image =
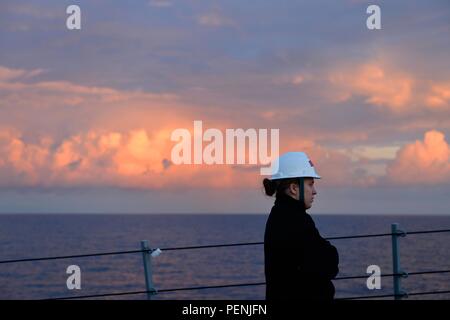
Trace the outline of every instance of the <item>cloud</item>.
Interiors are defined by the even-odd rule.
[[[364,97],[365,103],[386,109],[396,114],[404,114],[417,112],[424,109],[431,109],[439,111],[448,111],[450,104],[450,84],[447,82],[424,80],[413,74],[403,71],[391,67],[389,63],[375,62],[369,62],[353,66],[340,67],[329,73],[329,81],[331,85],[332,96],[335,102],[341,102],[348,101],[350,98],[359,96]]]
[[[296,139],[282,145],[280,153],[291,151],[301,151],[306,152],[314,164],[317,171],[322,178],[318,183],[322,186],[331,187],[366,187],[374,185],[377,181],[377,177],[373,175],[363,167],[368,163],[367,159],[362,158],[355,160],[347,153],[322,146],[312,140],[300,139]]]
[[[172,131],[178,128],[192,128],[193,120],[199,118],[219,128],[227,128],[226,124],[219,120],[207,121],[215,115],[205,115],[202,108],[181,103],[176,95],[121,90],[105,87],[86,86],[64,81],[51,81],[27,83],[20,81],[37,72],[2,67],[0,71],[0,92],[2,96],[0,112],[0,186],[7,189],[16,187],[47,188],[70,188],[82,186],[100,186],[124,188],[154,189],[203,188],[212,186],[222,188],[255,183],[254,177],[259,175],[257,170],[242,173],[230,166],[172,165],[170,161],[171,150],[175,143],[170,140]]]
[[[197,17],[197,23],[203,26],[212,27],[234,26],[236,24],[232,20],[223,16],[216,12],[212,12],[210,13],[204,14]]]
[[[227,128],[249,128],[255,125],[254,119],[255,112],[242,110],[239,121],[228,117],[227,109],[216,109],[183,103],[177,95],[166,93],[157,94],[143,91],[122,90],[106,87],[86,86],[66,81],[22,81],[40,73],[35,70],[12,69],[0,67],[0,92],[3,98],[0,102],[0,188],[22,187],[41,188],[69,188],[86,186],[169,190],[187,188],[237,188],[260,187],[261,177],[257,166],[203,165],[175,165],[170,161],[172,147],[176,144],[170,140],[171,134],[176,128],[186,128],[191,131],[194,120],[201,119],[204,123],[204,130],[213,127],[223,131]],[[386,150],[373,150],[363,143],[369,138],[366,131],[337,132],[329,128],[302,132],[296,124],[291,130],[281,130],[280,152],[295,151],[305,151],[310,155],[323,178],[320,183],[325,186],[353,186],[364,187],[377,185],[382,165],[379,160],[380,152],[384,154]],[[307,116],[302,109],[259,111],[258,124],[260,128],[289,128],[289,119],[301,115]],[[349,148],[357,140],[361,150],[350,154],[318,142],[337,138]],[[399,171],[412,155],[408,153],[390,166],[390,176],[394,176]],[[386,162],[390,159],[380,159]]]
[[[28,71],[23,69],[13,69],[0,66],[0,82],[8,82],[13,80],[26,79],[34,77],[42,73],[44,71],[41,69],[37,69]]]
[[[355,69],[340,70],[332,73],[329,79],[332,84],[342,89],[337,99],[343,101],[350,99],[352,96],[357,95],[365,96],[365,102],[369,104],[386,107],[395,112],[405,111],[410,105],[412,97],[412,91],[414,79],[410,76],[395,70],[389,70],[377,64],[371,63],[358,65]]]
[[[72,136],[59,143],[50,137],[43,137],[36,143],[27,142],[18,131],[3,129],[0,132],[0,187],[4,189],[28,187],[35,188],[111,187],[121,188],[170,190],[186,188],[223,188],[253,186],[258,185],[260,178],[258,168],[247,171],[237,170],[231,165],[174,165],[169,161],[173,143],[170,139],[170,129],[150,133],[143,129],[126,132],[109,132],[98,130],[92,130]]]
[[[408,144],[401,148],[397,153],[396,158],[387,168],[387,179],[392,183],[398,185],[407,185],[414,184],[419,185],[423,184],[428,185],[450,184],[450,148],[443,133],[435,130],[430,130],[425,133],[423,141],[417,140],[413,143]]]
[[[431,86],[431,90],[426,98],[426,105],[432,108],[444,108],[448,110],[449,110],[450,106],[450,82],[448,83],[441,83],[435,84]]]
[[[115,132],[92,129],[86,132],[71,136],[58,143],[52,136],[40,136],[37,142],[27,142],[20,131],[4,128],[0,130],[0,188],[25,187],[39,188],[108,187],[147,189],[161,189],[170,190],[182,188],[234,188],[259,187],[263,177],[259,175],[259,167],[248,165],[173,165],[169,159],[174,143],[169,139],[171,128],[161,129],[150,133],[144,129],[137,129],[126,132]],[[371,179],[344,153],[331,150],[317,145],[311,141],[299,140],[287,149],[306,151],[314,161],[320,173],[324,178],[322,184],[328,186],[356,185],[361,186],[370,185]]]

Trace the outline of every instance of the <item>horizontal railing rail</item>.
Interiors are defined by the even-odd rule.
[[[135,250],[115,251],[94,253],[82,254],[65,255],[48,257],[26,258],[6,260],[0,260],[0,264],[4,264],[26,262],[53,260],[66,259],[90,257],[112,255],[132,254],[145,252],[154,250],[155,249],[145,250]],[[219,244],[207,245],[189,246],[160,248],[161,251],[167,251],[186,250],[199,249],[240,246],[263,245],[265,242],[246,242],[242,243]],[[382,237],[396,235],[393,233],[382,233],[378,234],[373,234],[359,235],[347,236],[327,237],[326,240],[335,240],[350,239],[367,238]],[[442,229],[438,230],[433,230],[419,231],[407,232],[408,235],[415,234],[424,234],[435,233],[450,232],[450,229]],[[395,233],[398,235],[402,233]]]
[[[145,249],[135,250],[129,250],[82,254],[65,255],[45,257],[1,260],[0,264],[6,264],[67,259],[114,255],[133,254],[140,253],[144,255],[144,259],[150,259],[150,254],[157,250],[164,251],[171,251],[201,249],[259,245],[263,245],[265,242],[245,242],[237,243],[187,246],[160,248],[155,249],[151,248],[143,247]],[[153,288],[148,288],[148,290],[84,295],[50,298],[58,300],[81,299],[132,295],[147,294],[149,299],[154,294],[182,291],[224,288],[265,285],[267,282],[257,282],[253,283],[242,283],[207,286],[196,286],[177,288],[172,288],[157,290]],[[440,229],[436,230],[422,230],[407,232],[401,231],[397,231],[389,233],[367,234],[358,235],[327,237],[326,240],[333,240],[354,239],[384,237],[390,236],[394,239],[400,236],[422,234],[428,234],[450,232],[450,229]],[[408,293],[359,296],[339,298],[335,300],[347,300],[362,299],[385,298],[389,297],[400,298],[411,296],[423,295],[444,294],[450,293],[450,291],[445,290],[441,291],[429,291]],[[429,271],[401,272],[379,275],[382,277],[392,277],[397,278],[418,275],[450,273],[450,270],[427,270]],[[366,275],[349,276],[338,277],[332,280],[364,279],[368,277],[367,273]],[[146,279],[152,275],[147,271],[148,266],[144,263],[146,270]]]

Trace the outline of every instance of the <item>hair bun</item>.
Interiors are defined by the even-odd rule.
[[[272,196],[275,194],[276,190],[276,183],[273,181],[267,178],[266,177],[263,181],[263,185],[265,190],[266,195],[271,196]]]

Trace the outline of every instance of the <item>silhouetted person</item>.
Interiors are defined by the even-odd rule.
[[[264,179],[263,183],[267,196],[277,195],[266,225],[264,241],[266,290],[266,300],[297,299],[332,300],[336,290],[331,280],[338,274],[339,257],[336,248],[327,241],[321,237],[312,219],[306,210],[310,208],[317,192],[314,187],[314,179],[320,179],[307,155],[302,152],[290,152],[281,156],[276,162],[278,168],[270,179]]]

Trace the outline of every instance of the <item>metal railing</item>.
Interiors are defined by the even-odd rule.
[[[147,295],[147,299],[151,299],[152,295],[170,292],[209,289],[265,285],[265,282],[226,284],[222,285],[173,288],[156,290],[153,283],[152,262],[152,258],[161,252],[168,251],[202,249],[224,247],[249,246],[254,245],[263,245],[265,242],[253,242],[193,246],[158,248],[150,248],[149,244],[147,240],[141,241],[141,250],[118,251],[84,254],[20,259],[6,260],[0,261],[0,265],[5,264],[39,261],[100,256],[113,255],[132,254],[141,253],[143,256],[146,290],[86,295],[72,296],[53,298],[59,300],[80,299],[145,294]],[[439,233],[450,232],[450,229],[430,230],[424,230],[408,232],[400,230],[399,224],[395,223],[391,225],[391,233],[370,234],[332,237],[324,238],[327,240],[335,240],[365,238],[384,237],[391,236],[392,244],[392,251],[393,273],[379,275],[382,277],[393,277],[393,282],[394,294],[345,297],[336,300],[343,300],[366,299],[392,297],[397,300],[411,296],[423,295],[444,294],[450,293],[450,290],[438,291],[415,292],[409,293],[401,289],[401,280],[410,276],[416,275],[450,273],[450,270],[438,270],[406,272],[402,270],[400,262],[399,238],[407,235]],[[364,275],[339,277],[332,280],[343,280],[367,278],[368,274]]]

